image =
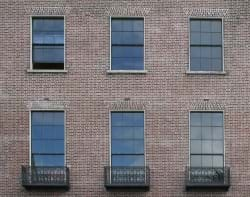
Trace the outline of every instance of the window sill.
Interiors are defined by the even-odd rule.
[[[66,73],[69,71],[65,70],[58,70],[50,69],[52,70],[46,69],[42,70],[44,69],[28,69],[27,72],[30,73]]]
[[[107,73],[110,74],[146,74],[147,72],[147,70],[108,70]]]
[[[186,71],[186,74],[191,75],[225,75],[228,74],[224,71]]]

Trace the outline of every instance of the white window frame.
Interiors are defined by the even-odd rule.
[[[222,17],[189,17],[188,20],[188,24],[189,42],[188,41],[189,46],[187,47],[189,47],[188,52],[189,50],[188,59],[188,71],[185,73],[190,74],[213,74],[224,75],[226,74],[224,66],[224,18]],[[203,20],[217,20],[221,20],[222,36],[222,71],[191,71],[191,46],[190,48],[191,42],[191,21],[192,19]]]
[[[63,112],[64,114],[64,166],[67,166],[67,160],[66,158],[67,150],[66,135],[67,137],[66,130],[66,111],[62,109],[32,109],[30,110],[29,111],[29,165],[32,166],[32,112]]]
[[[124,73],[124,74],[128,73],[129,74],[137,74],[135,73],[141,74],[139,73],[143,74],[147,73],[147,70],[145,70],[146,66],[145,65],[145,32],[145,17],[143,16],[110,16],[109,19],[109,24],[110,30],[109,28],[110,42],[110,49],[109,54],[110,52],[109,62],[110,60],[109,70],[106,72],[112,74],[112,73],[115,74],[115,73],[120,74]],[[143,53],[143,66],[144,66],[142,70],[116,70],[112,69],[112,19],[120,19],[118,18],[125,19],[141,19],[143,20],[144,30],[143,28],[144,38],[144,43],[143,48],[144,46]]]
[[[34,15],[30,16],[30,68],[26,71],[29,72],[47,73],[65,73],[67,72],[66,67],[66,56],[65,58],[66,52],[66,19],[65,15]],[[64,68],[62,69],[33,69],[33,19],[37,19],[35,18],[45,18],[43,19],[50,18],[63,18],[64,22]]]

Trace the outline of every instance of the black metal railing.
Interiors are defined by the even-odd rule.
[[[23,186],[28,188],[35,187],[58,187],[69,188],[69,169],[66,167],[55,167],[35,166],[22,166],[22,184]]]
[[[219,187],[227,189],[230,185],[230,168],[226,167],[187,167],[186,172],[186,188],[188,189],[196,187],[215,187],[219,188]]]
[[[120,187],[145,188],[149,188],[150,182],[150,172],[149,167],[144,166],[126,167],[116,167],[118,166],[113,167],[107,166],[109,167],[105,167],[105,173],[104,171],[105,177],[105,184],[106,188],[110,188],[114,187],[118,188]]]

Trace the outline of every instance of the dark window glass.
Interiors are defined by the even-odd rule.
[[[144,166],[144,112],[111,112],[111,137],[112,141],[111,145],[112,149],[112,166]]]
[[[111,60],[112,70],[144,70],[144,24],[143,19],[137,19],[133,18],[129,19],[125,19],[113,18],[111,26],[112,30],[111,35],[111,46],[112,44],[111,55],[112,59]]]
[[[223,71],[222,54],[222,21],[218,19],[191,19],[190,24],[190,71]]]
[[[64,69],[64,19],[60,18],[33,18],[32,25],[32,55],[33,69]]]
[[[32,152],[32,165],[41,166],[64,166],[64,112],[50,112],[44,111],[46,112],[32,112],[31,123],[31,130],[32,134],[31,136],[32,142],[31,141],[32,148],[31,146]]]
[[[223,113],[219,112],[192,112],[190,115],[190,163],[191,167],[223,167],[224,150],[223,117]]]

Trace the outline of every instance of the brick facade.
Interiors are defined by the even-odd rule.
[[[199,0],[138,0],[134,1],[84,0],[69,1],[65,0],[32,0],[0,0],[0,35],[0,180],[0,196],[7,197],[18,196],[52,196],[123,197],[127,196],[138,197],[165,197],[200,196],[209,197],[236,196],[247,197],[250,193],[250,161],[249,157],[250,145],[249,123],[250,117],[249,65],[250,59],[250,2],[246,0],[213,0],[209,1]],[[70,191],[61,191],[27,190],[21,186],[21,165],[29,165],[29,112],[33,109],[64,109],[66,114],[66,164],[70,170]],[[150,192],[108,192],[104,186],[104,166],[109,165],[109,114],[111,110],[145,110],[145,148],[146,162],[151,171]],[[208,191],[202,192],[185,191],[185,168],[189,163],[189,113],[193,110],[224,110],[225,154],[225,165],[231,167],[231,186],[227,192]],[[110,16],[143,16],[145,23],[145,67],[148,73],[134,74],[108,74],[110,63]],[[37,15],[45,16],[65,15],[65,45],[66,53],[65,60],[67,73],[40,73],[28,72],[30,65],[30,17]],[[188,74],[189,54],[189,17],[219,17],[223,19],[224,37],[224,61],[225,73],[220,75],[210,74]]]

